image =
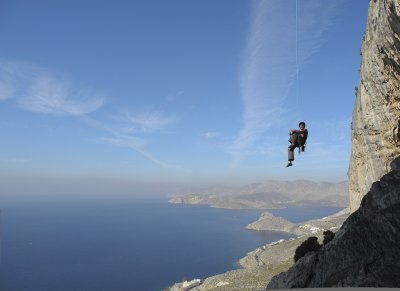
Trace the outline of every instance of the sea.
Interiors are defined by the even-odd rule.
[[[161,291],[177,282],[187,279],[204,278],[238,268],[237,262],[250,251],[267,243],[293,237],[287,233],[245,230],[245,226],[258,219],[262,211],[258,210],[227,210],[198,205],[170,204],[165,197],[142,198],[128,197],[93,197],[57,198],[24,196],[24,197],[0,199],[0,290],[11,291],[99,291],[103,290],[130,291]],[[339,211],[343,208],[331,207],[319,207],[314,205],[293,207],[271,211],[276,215],[284,217],[293,222],[298,222],[323,217]]]

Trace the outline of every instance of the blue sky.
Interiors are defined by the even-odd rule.
[[[239,185],[271,179],[287,180],[302,179],[330,181],[346,180],[351,147],[350,126],[355,87],[359,84],[360,49],[367,18],[368,0],[297,0],[291,0],[257,0],[148,1],[2,0],[0,6],[0,179],[11,181],[39,177],[44,181],[62,177],[118,180],[142,182],[167,182],[187,184],[216,183]],[[297,128],[298,121],[306,121],[310,134],[306,152],[296,158],[294,167],[286,168],[288,128]]]

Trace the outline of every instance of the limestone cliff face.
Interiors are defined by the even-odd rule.
[[[357,90],[352,123],[352,149],[348,175],[349,179],[349,208],[352,213],[339,230],[333,240],[316,252],[309,252],[287,271],[273,278],[267,288],[278,289],[317,287],[400,287],[400,249],[399,245],[400,237],[400,0],[370,0],[367,27],[362,46],[361,80]]]
[[[367,192],[373,183],[379,179],[390,170],[390,162],[400,154],[400,15],[400,0],[370,0],[367,26],[362,45],[362,58],[360,84],[357,89],[352,121],[352,151],[348,174],[349,182],[349,207],[352,212],[358,209],[362,198]]]

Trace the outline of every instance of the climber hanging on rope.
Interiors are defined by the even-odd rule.
[[[294,161],[294,149],[298,147],[299,149],[299,154],[305,151],[305,146],[308,135],[308,131],[305,127],[305,122],[300,122],[299,125],[299,130],[293,130],[295,129],[289,130],[289,131],[290,138],[289,139],[290,144],[288,148],[288,163],[285,167],[293,166],[292,161]]]

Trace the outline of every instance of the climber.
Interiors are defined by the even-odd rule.
[[[305,150],[305,146],[308,135],[308,131],[305,127],[305,122],[300,122],[299,125],[299,130],[289,130],[289,134],[290,136],[289,140],[290,144],[288,148],[288,163],[285,167],[293,166],[292,161],[294,161],[294,149],[298,147],[299,149],[299,155],[301,150],[303,153]]]

